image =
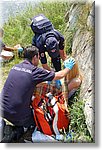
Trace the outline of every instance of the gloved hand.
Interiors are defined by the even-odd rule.
[[[55,80],[55,85],[57,89],[60,89],[61,85],[62,85],[60,80]]]
[[[22,49],[24,48],[20,47],[16,49],[19,51],[17,52],[22,52],[24,50]]]
[[[64,67],[70,69],[70,71],[73,67],[75,63],[75,59],[71,57],[71,58],[68,59],[64,61]]]

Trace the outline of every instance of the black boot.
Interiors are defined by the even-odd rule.
[[[2,143],[12,143],[17,142],[24,132],[23,127],[18,127],[14,126],[6,125],[4,129],[4,136],[1,142]]]
[[[1,142],[2,143],[11,143],[13,139],[15,136],[15,134],[13,130],[13,126],[7,125],[4,127],[4,136]]]
[[[15,126],[14,128],[15,134],[15,138],[14,139],[16,142],[23,136],[24,132],[24,128],[22,126],[18,127],[20,126]]]

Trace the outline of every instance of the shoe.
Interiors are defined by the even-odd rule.
[[[13,143],[18,141],[22,135],[23,135],[24,131],[23,127],[18,127],[14,126],[6,125],[4,129],[4,136],[1,142],[2,143]]]
[[[7,125],[4,127],[4,136],[2,140],[1,139],[1,143],[11,143],[15,135],[13,131],[13,126]]]
[[[20,126],[15,126],[14,129],[15,135],[14,139],[16,142],[23,136],[24,132],[24,128],[22,126],[18,127]]]

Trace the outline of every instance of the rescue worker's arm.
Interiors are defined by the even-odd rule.
[[[60,36],[59,46],[59,50],[60,56],[63,61],[65,61],[65,60],[67,57],[66,52],[64,50],[64,37],[62,36]]]
[[[51,69],[48,65],[47,62],[46,64],[42,64],[42,67],[47,70],[50,71],[51,71]]]
[[[60,56],[63,61],[65,61],[66,57],[67,58],[66,54],[64,50],[59,50]]]
[[[61,79],[67,75],[70,70],[71,69],[66,68],[65,69],[55,73],[55,76],[53,80],[57,80]]]
[[[42,67],[47,70],[50,71],[51,71],[51,68],[48,66],[47,61],[46,55],[45,52],[38,53],[40,54],[40,60],[42,64]]]
[[[33,36],[32,41],[32,45],[35,46],[36,46],[36,36]]]
[[[67,58],[66,54],[64,50],[64,41],[65,41],[63,36],[59,31],[55,30],[54,30],[57,34],[59,38],[59,50],[60,56],[63,61],[65,61],[66,57]]]
[[[55,73],[55,76],[53,80],[58,80],[66,76],[68,73],[73,67],[75,63],[75,59],[74,58],[70,58],[64,61],[64,65],[65,69]]]

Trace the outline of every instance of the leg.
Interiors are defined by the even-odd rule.
[[[61,70],[61,60],[59,56],[56,58],[52,59],[52,62],[54,67],[56,71],[57,72]]]
[[[33,112],[31,108],[31,114],[29,116],[22,120],[18,121],[17,121],[14,123],[13,124],[18,127],[22,127],[20,126],[27,128],[29,128],[31,126],[35,126],[35,124]]]
[[[24,131],[23,127],[18,127],[9,125],[5,125],[4,130],[4,136],[1,141],[1,143],[10,143],[18,141],[22,135],[23,135]]]
[[[29,117],[24,119],[25,120],[19,121],[18,121],[12,124],[12,123],[6,120],[6,124],[4,128],[4,135],[1,141],[1,143],[9,143],[16,142],[23,136],[24,132],[24,127],[28,129],[32,126],[35,127],[35,123],[33,117],[34,119],[33,114],[33,112],[31,112],[31,115]]]
[[[70,98],[75,92],[79,87],[81,85],[82,79],[81,81],[81,76],[79,76],[75,78],[70,81],[68,85],[68,98]]]

